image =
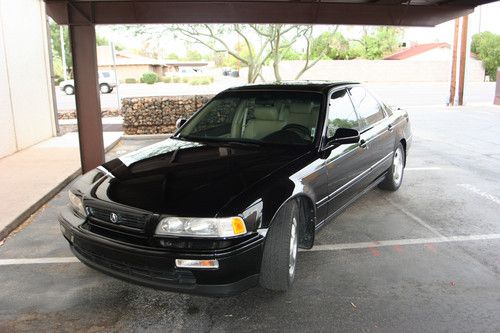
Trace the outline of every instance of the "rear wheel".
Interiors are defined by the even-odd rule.
[[[394,191],[398,190],[401,185],[404,173],[405,159],[405,154],[404,149],[401,143],[399,144],[394,152],[393,157],[393,162],[391,166],[388,171],[384,181],[379,184],[380,188],[385,190]]]
[[[285,291],[291,288],[295,275],[298,248],[299,212],[297,203],[292,201],[280,209],[267,234],[262,261],[260,277],[260,283],[263,288],[274,290]]]
[[[111,88],[108,84],[100,84],[100,92],[104,94],[110,93],[112,89]]]

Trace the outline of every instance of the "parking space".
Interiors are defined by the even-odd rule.
[[[496,107],[435,108],[423,107],[409,109],[414,135],[414,142],[408,160],[403,186],[393,194],[376,189],[368,193],[337,218],[319,231],[313,251],[300,251],[295,287],[288,293],[273,293],[256,287],[238,296],[226,298],[211,298],[158,291],[123,282],[94,271],[75,260],[59,230],[56,217],[58,209],[66,203],[66,190],[60,193],[0,246],[0,331],[25,330],[106,331],[163,330],[208,331],[257,331],[261,330],[398,332],[405,331],[464,331],[499,332],[500,328],[500,176],[500,109]],[[111,154],[120,154],[143,145],[144,141],[124,140]]]

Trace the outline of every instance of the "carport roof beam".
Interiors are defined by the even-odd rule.
[[[476,6],[493,1],[489,0],[452,1],[434,0],[415,0],[411,1],[391,0],[305,0],[298,1],[280,0],[228,0],[224,1],[198,0],[173,1],[165,0],[46,0],[47,12],[57,23],[75,25],[92,23],[97,24],[148,24],[171,23],[280,23],[315,24],[347,24],[413,26],[432,26],[460,16],[470,14]],[[81,14],[68,17],[68,5]]]

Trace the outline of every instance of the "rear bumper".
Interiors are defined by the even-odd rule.
[[[225,251],[217,251],[183,252],[179,250],[172,251],[154,248],[147,248],[118,242],[90,232],[80,227],[84,221],[72,213],[71,209],[64,209],[59,217],[62,232],[70,244],[71,250],[78,259],[90,267],[107,274],[130,282],[158,289],[215,296],[224,296],[236,294],[258,284],[263,242],[263,238],[259,236],[241,246]],[[194,269],[176,268],[175,259],[217,259],[219,263],[219,269]]]

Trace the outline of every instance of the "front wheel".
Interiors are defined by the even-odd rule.
[[[260,276],[260,282],[261,286],[267,289],[281,291],[289,290],[292,286],[295,275],[298,248],[299,212],[298,206],[296,202],[292,201],[280,209],[268,232],[265,243]]]
[[[66,86],[65,86],[63,90],[64,91],[66,95],[73,95],[74,93],[74,87],[70,85]]]
[[[404,173],[405,162],[405,158],[406,158],[403,146],[400,142],[399,144],[394,152],[393,157],[393,161],[391,166],[388,170],[385,179],[379,184],[379,188],[390,191],[394,191],[398,190],[401,185]]]

